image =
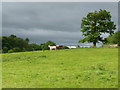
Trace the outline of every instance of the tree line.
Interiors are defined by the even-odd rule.
[[[46,41],[48,42],[39,45],[35,43],[29,44],[29,39],[28,38],[24,39],[21,38],[16,36],[17,35],[11,35],[9,36],[4,36],[0,37],[0,39],[2,42],[2,47],[0,48],[2,52],[2,53],[6,53],[19,52],[31,51],[44,50],[49,50],[49,49],[48,45],[55,46],[56,44],[57,43],[50,41]],[[65,47],[64,47],[60,49],[65,49]]]
[[[57,43],[50,41],[46,41],[48,42],[39,45],[35,43],[33,43],[29,44],[29,39],[28,38],[24,39],[21,38],[14,35],[9,35],[11,36],[4,36],[0,37],[0,42],[2,42],[2,47],[0,47],[1,52],[4,53],[20,52],[30,51],[45,50],[49,50],[49,49],[48,45],[55,46],[56,44]],[[120,47],[120,31],[118,31],[113,34],[109,35],[106,39],[106,43],[103,44],[118,44]],[[60,49],[69,49],[65,46],[64,46]]]

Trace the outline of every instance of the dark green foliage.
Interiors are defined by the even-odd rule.
[[[29,39],[27,38],[26,37],[25,41],[29,42]]]
[[[0,50],[2,50],[2,37],[0,37]]]
[[[7,51],[13,49],[14,52],[19,52],[23,50],[23,48],[27,48],[28,46],[28,42],[25,40],[21,38],[15,36],[15,35],[12,35],[8,36],[3,36],[2,39],[2,45],[3,53],[9,52]]]
[[[2,50],[0,50],[0,53],[2,53]]]
[[[12,49],[14,53],[15,52],[21,52],[21,49],[18,47],[16,47]]]
[[[28,50],[25,48],[23,48],[22,52],[26,52]]]
[[[61,49],[70,49],[66,46],[62,46],[64,47],[61,47]]]
[[[8,53],[12,53],[15,52],[11,49],[12,50],[8,50]]]
[[[118,32],[114,32],[116,33],[108,36],[110,37],[107,38],[107,43],[110,44],[118,44],[120,47],[120,31],[116,31]]]
[[[16,36],[17,35],[12,35],[14,34],[10,35],[10,37],[15,38]]]
[[[7,47],[3,47],[3,48],[2,52],[5,53],[9,52],[8,51],[8,48]]]
[[[47,41],[46,44],[51,46],[55,46],[56,44],[55,43],[51,41]]]
[[[83,43],[87,41],[88,42],[93,42],[93,44],[95,47],[97,42],[98,43],[100,41],[104,43],[106,42],[106,38],[104,38],[100,35],[104,34],[109,33],[110,35],[114,33],[114,31],[116,28],[116,26],[112,20],[111,22],[111,17],[110,12],[105,11],[107,10],[103,10],[99,9],[101,10],[97,12],[98,11],[88,13],[86,17],[83,17],[81,25],[82,30],[80,31],[84,34],[82,35],[86,37],[78,42],[80,42]]]
[[[44,50],[49,50],[49,49],[48,45],[53,46],[57,45],[55,43],[51,41],[47,41],[46,43],[40,45],[41,49]]]
[[[41,47],[38,45],[34,43],[28,45],[28,49],[26,50],[31,51],[41,50]]]
[[[47,44],[45,43],[43,44],[40,45],[40,46],[42,50],[49,50],[49,48]]]

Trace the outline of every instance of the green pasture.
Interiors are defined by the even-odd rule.
[[[74,49],[58,50],[48,51],[50,50],[42,51],[25,52],[13,53],[7,53],[2,55],[3,60],[2,67],[2,87],[5,88],[117,88],[118,86],[118,48],[108,48],[102,47],[100,48],[80,48]]]

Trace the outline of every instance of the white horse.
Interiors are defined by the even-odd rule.
[[[56,46],[52,46],[48,45],[48,46],[50,49],[51,50],[56,50],[58,48]]]

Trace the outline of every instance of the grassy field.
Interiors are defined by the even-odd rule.
[[[80,48],[76,49],[68,49],[64,50],[48,51],[44,51],[24,52],[7,54],[3,54],[3,70],[2,74],[3,84],[3,88],[113,88],[118,87],[118,48]]]

